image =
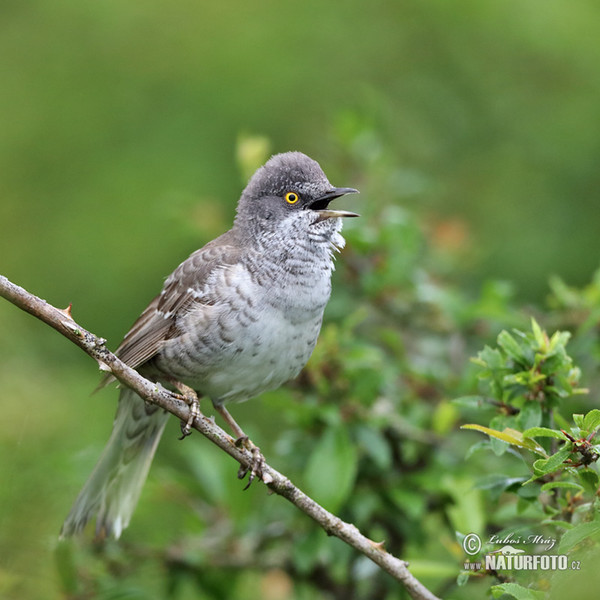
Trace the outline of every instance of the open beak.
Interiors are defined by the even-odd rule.
[[[318,217],[316,221],[312,224],[331,218],[350,217],[356,217],[361,216],[356,213],[342,210],[333,210],[328,208],[329,203],[333,200],[347,194],[355,193],[359,193],[359,191],[353,188],[341,188],[334,188],[311,203],[308,207],[310,209],[317,213]]]

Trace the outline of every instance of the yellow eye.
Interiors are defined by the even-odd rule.
[[[299,200],[299,196],[297,193],[293,192],[287,192],[284,197],[287,203],[291,204],[295,204]]]

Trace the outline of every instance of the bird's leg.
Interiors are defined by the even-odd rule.
[[[176,380],[168,378],[168,382],[179,392],[179,397],[187,403],[190,408],[189,416],[186,422],[182,421],[180,422],[182,435],[178,440],[182,440],[191,434],[193,422],[194,422],[195,418],[201,416],[199,398],[197,392],[190,387]]]
[[[241,445],[244,440],[248,440],[248,436],[244,432],[224,406],[220,405],[215,405],[215,408],[223,418],[228,425],[235,436],[236,440],[236,445]]]
[[[244,489],[245,491],[249,487],[256,476],[263,479],[263,467],[265,460],[261,452],[259,447],[254,444],[243,431],[224,406],[219,406],[215,405],[215,408],[227,423],[235,436],[235,445],[239,447],[245,447],[251,453],[253,458],[251,468],[241,465],[238,471],[238,478],[243,479],[249,471],[250,472],[248,482]]]

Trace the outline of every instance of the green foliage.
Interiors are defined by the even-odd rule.
[[[562,534],[556,553],[567,554],[585,543],[588,552],[599,553],[600,514],[598,460],[600,456],[600,443],[594,443],[600,429],[600,410],[594,408],[585,414],[572,414],[569,421],[565,416],[572,395],[588,392],[578,386],[581,373],[565,349],[571,334],[558,331],[549,337],[533,318],[530,332],[514,330],[512,335],[504,330],[497,336],[497,348],[486,346],[473,361],[480,369],[478,378],[481,386],[491,395],[479,399],[494,406],[497,414],[490,419],[490,427],[476,424],[463,425],[463,429],[478,430],[490,437],[490,446],[499,455],[510,447],[518,448],[524,461],[523,476],[504,488],[506,492],[515,496],[521,513],[527,511],[538,515],[538,536]],[[546,574],[537,578],[538,591],[511,582],[491,587],[493,598],[507,594],[518,599],[545,598]],[[562,575],[559,570],[552,577],[560,580]],[[464,585],[465,573],[460,580]],[[524,486],[532,486],[529,492]],[[476,444],[477,451],[483,447]]]
[[[518,416],[514,421],[525,428],[540,426],[545,421],[544,417],[564,399],[575,393],[583,393],[587,391],[576,387],[580,378],[580,370],[572,365],[572,359],[566,354],[566,344],[571,336],[569,332],[555,332],[550,339],[533,318],[532,331],[525,333],[515,329],[512,336],[508,331],[502,331],[497,338],[498,348],[494,349],[487,346],[472,361],[483,369],[479,377],[487,382],[491,394],[504,408],[506,413],[515,408]]]

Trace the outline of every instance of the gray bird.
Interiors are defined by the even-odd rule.
[[[298,151],[272,156],[252,177],[241,196],[232,228],[191,255],[167,279],[162,290],[133,325],[116,352],[123,361],[149,379],[180,390],[185,385],[211,400],[239,438],[245,435],[225,408],[225,403],[246,401],[265,391],[275,389],[300,373],[314,349],[330,294],[334,252],[344,246],[341,217],[354,217],[355,213],[328,209],[331,200],[358,190],[332,187],[318,163]],[[169,413],[144,401],[128,388],[122,388],[112,433],[103,453],[62,526],[61,538],[79,533],[96,514],[96,537],[119,536],[130,521]],[[191,429],[186,423],[184,435]]]

